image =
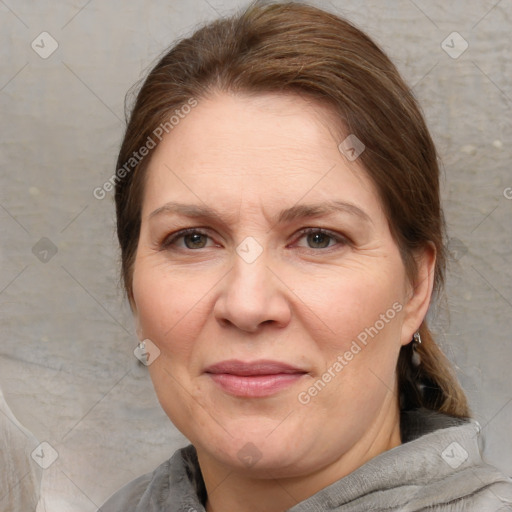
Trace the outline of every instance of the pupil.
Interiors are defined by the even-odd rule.
[[[320,243],[321,246],[323,247],[327,247],[328,245],[329,237],[326,235],[322,233],[316,233],[312,235],[311,235],[314,241],[313,240],[313,244]],[[322,244],[322,239],[323,237],[326,242],[327,240],[327,244]]]
[[[191,240],[191,245],[193,245],[195,247],[198,243],[200,246],[201,242],[201,237],[204,235],[198,233],[194,234],[188,235],[189,240]],[[187,246],[190,244],[186,244]]]

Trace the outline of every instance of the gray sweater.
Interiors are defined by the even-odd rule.
[[[480,426],[475,420],[464,420],[422,409],[401,413],[400,423],[402,444],[375,457],[348,475],[291,508],[288,512],[374,512],[381,511],[420,512],[499,512],[512,511],[512,479],[483,461],[479,449]],[[98,512],[204,512],[206,492],[194,447],[190,445],[177,452],[153,472],[140,477],[122,488],[102,506]]]

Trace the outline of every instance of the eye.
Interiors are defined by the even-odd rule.
[[[178,246],[177,241],[183,239],[185,247],[182,246],[178,248],[183,248],[192,250],[205,248],[207,242],[206,242],[209,237],[207,233],[197,228],[189,228],[170,235],[164,239],[160,245],[161,249],[168,249],[172,246]]]
[[[175,248],[189,250],[195,250],[207,248],[207,242],[210,237],[207,232],[197,228],[190,228],[181,230],[166,237],[159,245],[162,250]],[[344,236],[319,228],[307,228],[301,230],[299,240],[306,237],[309,249],[327,249],[337,244],[343,246],[350,242]],[[178,243],[181,239],[182,243]]]
[[[331,247],[337,243],[342,245],[346,245],[349,243],[347,239],[342,236],[326,230],[319,228],[307,228],[301,231],[301,238],[306,237],[308,244],[308,248],[315,249],[323,249]],[[335,244],[331,244],[332,241]]]

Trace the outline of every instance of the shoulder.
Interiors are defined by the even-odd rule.
[[[494,468],[492,468],[493,471],[497,471],[495,481],[487,487],[484,488],[474,496],[472,506],[477,510],[487,510],[491,512],[503,512],[507,511],[512,512],[512,478],[506,476],[500,473]]]
[[[482,436],[481,427],[477,421],[470,418],[462,419],[431,411],[420,410],[409,413],[402,418],[406,440],[402,448],[404,453],[408,455],[414,463],[422,468],[411,482],[415,489],[409,505],[415,505],[410,509],[433,512],[452,512],[472,510],[483,510],[490,512],[512,511],[512,479],[497,468],[487,463],[481,453]]]
[[[153,472],[142,475],[126,485],[109,498],[97,512],[160,512],[177,502],[189,505],[189,508],[199,510],[200,501],[205,494],[205,490],[199,466],[195,449],[192,445],[177,450],[172,457],[157,467]]]
[[[97,512],[135,512],[153,477],[153,473],[148,473],[139,477],[127,484],[107,500],[100,508]]]
[[[444,482],[437,482],[432,484],[427,492],[423,494],[420,490],[411,502],[417,506],[411,509],[420,512],[459,512],[474,511],[497,512],[512,512],[512,479],[508,477],[492,466],[482,467],[470,472],[463,472],[455,478],[448,479]],[[436,492],[435,497],[431,495],[432,491]]]
[[[160,465],[152,472],[143,475],[128,483],[108,499],[97,512],[160,512],[159,505],[171,494],[176,495],[178,490],[173,488],[173,480],[175,488],[176,480],[180,480],[180,476],[176,477],[176,470],[171,469],[177,465],[176,462],[181,460],[183,450],[177,450],[171,458]]]

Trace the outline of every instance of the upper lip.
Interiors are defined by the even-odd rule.
[[[259,360],[250,362],[246,362],[238,360],[226,360],[209,366],[205,369],[205,373],[220,374],[229,374],[243,376],[251,376],[266,375],[281,374],[285,373],[289,374],[298,373],[308,373],[304,370],[283,362],[268,360]]]

